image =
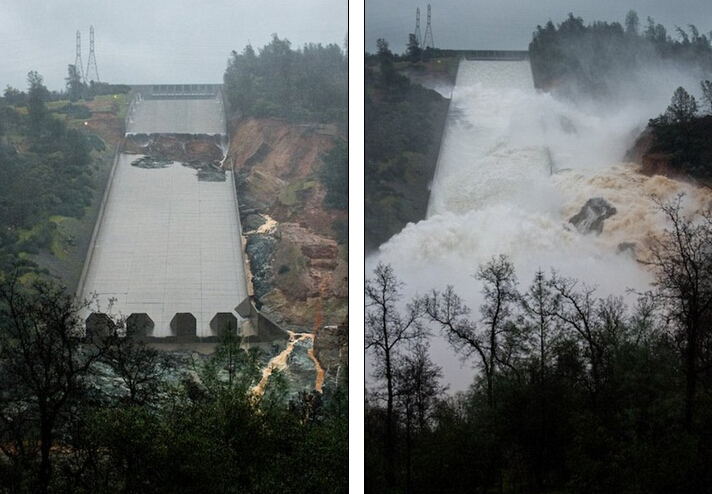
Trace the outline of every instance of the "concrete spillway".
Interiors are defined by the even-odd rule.
[[[149,336],[212,336],[225,321],[239,319],[234,308],[248,296],[241,242],[241,234],[232,172],[226,172],[226,181],[200,181],[196,170],[176,162],[163,167],[147,168],[132,166],[138,155],[119,153],[116,160],[80,288],[82,297],[88,299],[96,295],[102,313],[112,300],[111,313],[128,317],[132,314],[147,314],[154,326],[146,328]],[[163,133],[226,134],[223,108],[217,99],[145,99],[132,106],[126,133],[159,134]]]
[[[216,135],[225,134],[225,121],[222,97],[207,99],[148,99],[138,98],[134,100],[130,106],[127,118],[127,135],[140,134],[199,134]]]

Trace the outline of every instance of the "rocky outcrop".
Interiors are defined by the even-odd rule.
[[[347,296],[347,292],[340,282],[334,285],[333,281],[334,274],[339,266],[338,249],[336,241],[316,234],[296,224],[290,223],[279,224],[275,232],[276,244],[274,256],[274,265],[276,269],[275,284],[297,299],[304,301],[310,298],[319,297],[336,297]]]
[[[325,373],[325,379],[341,380],[346,378],[345,370],[348,363],[348,323],[339,325],[327,326],[321,328],[316,331],[313,345],[314,353]]]
[[[655,143],[655,139],[651,128],[646,128],[637,138],[632,148],[627,151],[625,158],[627,161],[639,164],[640,166],[639,172],[647,176],[659,175],[674,179],[690,179],[681,172],[673,168],[670,164],[668,156],[664,153],[652,152]]]
[[[584,234],[593,233],[599,234],[602,232],[605,219],[610,217],[617,213],[617,209],[607,201],[599,196],[588,200],[578,213],[568,221],[575,226],[579,232]]]

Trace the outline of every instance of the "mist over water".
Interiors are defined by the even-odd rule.
[[[622,163],[623,157],[650,119],[664,112],[676,87],[695,79],[667,73],[658,79],[647,80],[651,88],[639,87],[637,92],[629,90],[634,81],[624,81],[616,100],[605,104],[566,101],[534,89],[529,62],[463,61],[460,65],[426,219],[407,226],[365,261],[368,278],[377,262],[390,263],[407,288],[404,300],[451,284],[472,310],[472,319],[478,320],[481,285],[473,277],[479,265],[500,254],[506,254],[515,266],[521,291],[527,290],[538,268],[578,279],[590,286],[598,286],[598,296],[621,295],[634,302],[634,295],[626,295],[626,288],[642,291],[648,288],[653,276],[635,258],[643,258],[652,234],[666,226],[650,197],[671,198],[684,191],[692,208],[710,201],[706,193],[692,186],[660,177],[646,177],[637,173],[636,165]],[[462,366],[441,336],[431,340],[431,356],[442,368],[451,391],[463,390],[473,381],[472,361]],[[617,209],[617,214],[606,220],[601,235],[579,233],[568,221],[592,197],[603,197]],[[628,250],[619,253],[619,243],[635,243],[635,254]]]

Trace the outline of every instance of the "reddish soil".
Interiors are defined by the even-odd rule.
[[[240,201],[242,210],[269,216],[279,223],[273,234],[276,244],[271,266],[270,285],[274,288],[261,299],[267,309],[281,321],[310,331],[323,324],[338,324],[344,321],[348,310],[348,269],[347,248],[337,243],[334,225],[348,225],[348,212],[324,208],[325,190],[318,177],[322,164],[321,157],[333,147],[340,137],[333,126],[313,125],[294,125],[278,119],[248,119],[234,124],[226,165],[237,173],[242,183]]]
[[[102,111],[100,112],[92,112],[92,117],[82,122],[73,122],[71,125],[75,126],[90,134],[94,134],[98,136],[111,147],[116,146],[124,136],[124,122],[114,112]]]
[[[144,136],[127,138],[124,145],[124,150],[131,153],[155,156],[176,161],[188,161],[192,160],[209,161],[220,161],[223,157],[223,153],[220,147],[220,137],[206,136],[166,135],[148,137]]]
[[[278,119],[251,119],[239,123],[233,133],[226,163],[228,167],[246,175],[261,212],[269,215],[279,222],[297,223],[313,232],[333,238],[332,226],[336,220],[347,221],[348,213],[324,208],[323,203],[326,192],[317,175],[322,165],[321,156],[330,150],[338,136],[334,126],[320,125],[292,125]],[[303,188],[298,185],[307,182]],[[296,189],[292,195],[289,189]]]

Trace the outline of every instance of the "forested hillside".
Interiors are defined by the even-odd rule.
[[[43,271],[48,274],[47,270],[39,268],[32,258],[41,251],[48,252],[57,259],[66,258],[66,251],[73,239],[57,232],[59,225],[83,218],[92,201],[97,184],[94,176],[99,166],[97,162],[106,158],[107,144],[95,135],[89,135],[69,125],[73,122],[89,120],[91,116],[89,108],[81,104],[73,104],[65,100],[50,103],[52,96],[43,84],[42,77],[35,71],[28,75],[28,93],[21,93],[8,87],[0,107],[0,272],[5,273],[16,271],[21,274]]]
[[[209,357],[188,353],[166,353],[149,347],[115,317],[110,327],[121,331],[98,332],[82,339],[84,304],[78,304],[58,288],[41,282],[28,289],[12,280],[0,282],[0,414],[0,493],[207,493],[246,492],[344,493],[347,485],[348,445],[347,388],[293,395],[277,371],[266,386],[256,387],[262,378],[263,359],[255,352],[244,352],[235,334],[225,331],[215,353]]]
[[[655,66],[663,63],[684,68],[696,67],[706,71],[712,69],[712,36],[701,34],[695,25],[688,25],[689,31],[676,27],[676,39],[670,35],[665,27],[648,16],[646,26],[642,27],[638,14],[634,11],[628,11],[624,26],[617,22],[596,21],[586,25],[583,19],[571,14],[557,26],[550,20],[543,26],[536,27],[529,49],[535,85],[545,90],[556,89],[566,94],[602,97],[609,95],[615,84],[631,75],[644,66]]]
[[[272,41],[257,51],[249,44],[240,53],[232,52],[224,78],[225,90],[231,109],[239,111],[244,117],[276,117],[305,122],[335,122],[346,129],[348,105],[348,58],[338,45],[305,44],[302,48],[292,49],[290,41],[273,34]]]
[[[696,180],[707,186],[712,185],[712,82],[706,80],[700,82],[703,101],[700,102],[683,87],[679,87],[672,96],[670,104],[663,114],[650,120],[646,131],[637,142],[630,154],[632,159],[639,161],[643,165],[645,173],[659,173]]]
[[[411,62],[397,63],[385,40],[379,40],[379,54],[366,60],[365,79],[365,126],[364,130],[365,188],[365,238],[367,251],[374,249],[398,232],[409,222],[415,222],[425,217],[429,196],[429,185],[434,173],[448,107],[448,100],[435,91],[411,83],[401,70],[411,68]],[[421,71],[428,70],[420,63]]]

